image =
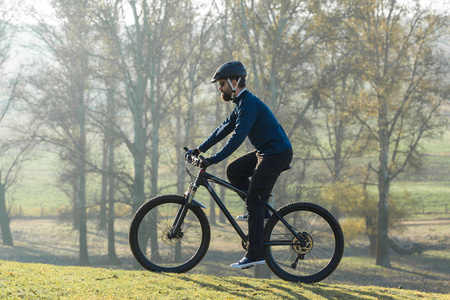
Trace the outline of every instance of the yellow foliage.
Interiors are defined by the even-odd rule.
[[[346,243],[350,244],[360,236],[366,233],[365,223],[363,218],[346,218],[339,221],[344,234]]]
[[[362,201],[363,194],[360,187],[353,185],[348,181],[340,181],[331,184],[322,190],[322,197],[324,201],[334,207],[338,208],[340,212],[345,213],[354,210],[358,203]]]
[[[358,234],[363,233],[371,235],[376,234],[376,230],[378,209],[378,199],[376,195],[371,194],[360,185],[355,185],[348,181],[342,181],[333,183],[322,189],[322,200],[335,209],[339,210],[339,215],[344,215],[348,217],[340,220],[346,239],[350,240],[356,238]],[[400,195],[389,195],[389,227],[399,229],[399,225],[404,218],[408,215],[408,208],[413,207],[418,204],[411,198],[409,193],[406,191]],[[344,229],[345,225],[349,229]],[[343,223],[348,222],[348,224]]]

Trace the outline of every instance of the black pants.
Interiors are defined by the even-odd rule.
[[[263,248],[264,242],[264,212],[270,196],[273,187],[282,171],[289,167],[293,156],[292,148],[280,154],[272,155],[261,155],[254,151],[248,153],[231,162],[227,167],[226,172],[230,183],[243,190],[248,192],[247,197],[245,200],[248,213],[248,229],[249,241],[246,255],[249,259],[256,260],[264,259],[264,252]]]

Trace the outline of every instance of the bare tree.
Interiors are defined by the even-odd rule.
[[[10,93],[4,104],[0,106],[0,131],[3,137],[0,145],[0,226],[3,244],[13,246],[13,240],[10,228],[10,218],[6,203],[6,196],[8,189],[16,183],[18,179],[18,175],[21,168],[26,161],[30,159],[30,151],[33,147],[34,143],[32,139],[28,138],[27,134],[32,131],[23,130],[25,128],[30,129],[23,122],[19,124],[14,121],[15,116],[21,112],[12,109],[13,103],[16,97],[17,87],[20,82],[20,75],[13,81]],[[10,137],[11,132],[16,132],[13,138]]]
[[[185,36],[185,47],[182,49],[184,57],[188,58],[185,67],[179,71],[184,73],[183,90],[179,97],[178,101],[174,102],[173,109],[169,111],[175,118],[174,127],[172,131],[172,140],[175,140],[176,165],[177,183],[177,193],[182,194],[186,188],[185,179],[183,147],[191,147],[196,146],[195,144],[199,126],[198,121],[202,119],[204,112],[208,110],[199,99],[200,89],[201,86],[209,83],[209,72],[212,67],[208,64],[214,55],[213,34],[214,27],[213,18],[209,10],[204,14],[199,14],[195,3],[188,3],[186,5],[187,13],[192,16],[187,22],[187,30]]]
[[[189,19],[181,17],[184,10],[188,4],[176,3],[169,1],[116,1],[105,1],[98,3],[96,10],[98,23],[103,33],[110,37],[113,54],[111,58],[117,66],[120,74],[123,95],[121,98],[127,110],[127,116],[133,124],[131,129],[125,124],[113,124],[115,135],[125,143],[133,158],[134,172],[131,185],[133,192],[133,212],[145,201],[145,174],[147,157],[150,157],[150,195],[156,195],[158,190],[158,169],[159,161],[160,129],[167,112],[178,99],[182,89],[185,73],[181,71],[187,63],[186,55],[179,55],[183,46],[181,37],[190,29],[183,20]]]
[[[89,3],[83,0],[75,1],[60,0],[52,2],[56,17],[59,21],[59,27],[50,24],[40,18],[39,14],[34,14],[39,24],[33,27],[33,31],[42,43],[45,52],[50,54],[50,59],[39,66],[39,73],[30,79],[30,83],[34,90],[27,97],[37,124],[41,130],[37,132],[35,137],[40,140],[51,144],[57,147],[61,159],[68,164],[68,178],[73,190],[73,210],[75,223],[79,232],[80,265],[89,265],[87,238],[86,196],[86,164],[88,153],[88,134],[86,110],[90,102],[89,85],[89,77],[91,73],[89,62],[89,53],[95,42],[89,11]]]
[[[191,20],[193,10],[191,2],[163,1],[130,1],[119,0],[115,1],[100,1],[95,5],[96,22],[101,33],[107,36],[111,46],[111,53],[108,57],[117,68],[117,72],[120,83],[119,96],[122,119],[108,125],[113,131],[113,135],[124,143],[132,157],[134,172],[127,183],[132,195],[132,210],[136,211],[142,204],[147,196],[153,197],[158,194],[161,132],[164,122],[168,122],[167,115],[178,105],[182,93],[192,94],[198,85],[195,81],[199,70],[196,47],[204,47],[202,37],[199,38],[200,45],[193,42],[199,28]],[[158,252],[158,239],[151,239],[149,243],[152,251]],[[149,184],[147,189],[146,180],[147,176]],[[186,83],[190,90],[186,92]]]
[[[305,114],[301,133],[305,136],[305,141],[318,153],[325,168],[314,177],[323,182],[331,182],[331,189],[335,185],[350,179],[355,184],[363,184],[360,178],[364,178],[365,169],[358,166],[359,158],[369,150],[371,140],[366,138],[365,126],[360,123],[358,119],[348,112],[360,99],[360,95],[364,89],[364,81],[362,77],[362,65],[355,61],[356,50],[352,42],[346,39],[347,33],[345,26],[346,20],[351,17],[352,7],[340,6],[338,13],[331,11],[322,16],[332,25],[329,29],[333,38],[325,40],[321,47],[320,53],[316,54],[310,65],[312,81],[316,83],[312,93],[316,101],[316,107]],[[331,207],[331,211],[335,217],[339,218],[341,213],[346,211],[347,204],[331,197],[328,203]]]
[[[23,163],[29,160],[30,154],[33,144],[33,142],[28,139],[24,140],[20,140],[16,141],[8,140],[8,142],[0,144],[0,150],[2,154],[0,169],[0,227],[2,236],[3,244],[13,246],[13,240],[10,228],[10,219],[6,205],[6,194],[8,190],[18,179],[18,175]]]
[[[388,228],[389,192],[392,181],[409,165],[419,158],[419,143],[423,138],[431,135],[440,126],[439,109],[444,100],[441,93],[443,73],[442,65],[437,59],[436,44],[448,28],[448,19],[421,6],[418,0],[404,4],[394,0],[375,0],[364,2],[354,2],[354,19],[347,23],[349,35],[357,50],[359,62],[365,69],[363,77],[367,83],[365,96],[351,111],[365,127],[372,139],[378,143],[378,167],[370,167],[377,177],[378,189],[378,215],[376,264],[387,267],[391,266],[388,251]]]
[[[14,6],[7,5],[4,1],[0,1],[0,70],[1,90],[2,98],[0,102],[0,132],[3,136],[0,143],[0,226],[2,239],[4,245],[13,245],[13,240],[10,227],[10,218],[6,202],[6,197],[8,189],[18,180],[18,174],[23,164],[29,157],[29,152],[33,145],[32,141],[26,138],[21,128],[29,128],[23,124],[17,124],[17,122],[22,123],[22,119],[16,117],[21,113],[14,108],[14,103],[16,102],[19,85],[21,82],[21,66],[17,71],[17,75],[10,74],[6,69],[9,58],[11,43],[17,30],[12,27],[12,22],[14,18],[13,11]],[[11,132],[15,132],[14,137],[11,136]]]

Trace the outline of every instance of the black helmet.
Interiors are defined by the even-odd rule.
[[[211,80],[211,84],[212,83],[216,82],[221,79],[226,80],[230,78],[245,78],[246,76],[246,70],[243,64],[239,61],[232,61],[224,64],[219,67],[215,73]]]

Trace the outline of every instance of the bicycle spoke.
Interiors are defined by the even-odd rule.
[[[150,201],[137,212],[130,228],[130,243],[133,253],[138,261],[145,267],[151,270],[173,272],[184,272],[190,269],[202,259],[206,252],[209,245],[210,237],[209,224],[206,217],[200,208],[189,208],[178,233],[173,237],[173,225],[178,212],[185,204],[184,198],[177,196],[167,196],[156,197],[155,201]]]
[[[339,262],[342,255],[343,247],[343,237],[338,224],[332,216],[327,220],[323,216],[329,214],[325,209],[313,204],[309,204],[296,203],[287,206],[279,211],[283,218],[293,229],[301,239],[300,241],[280,220],[272,218],[266,228],[266,238],[271,244],[266,246],[266,260],[269,266],[275,274],[284,279],[295,281],[309,282],[322,280],[332,272]],[[277,242],[285,242],[287,241],[292,242],[292,245],[276,245]],[[333,227],[339,227],[337,231]]]

